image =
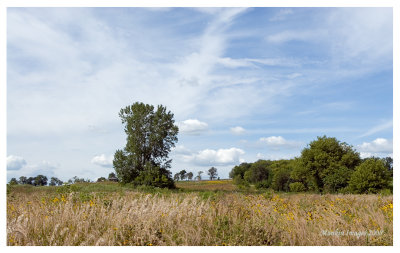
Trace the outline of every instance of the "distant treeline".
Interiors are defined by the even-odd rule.
[[[64,183],[64,182],[56,177],[51,177],[49,184],[47,176],[42,175],[38,175],[35,177],[28,177],[22,176],[17,180],[16,178],[12,178],[9,182],[10,185],[18,185],[16,184],[25,185],[42,186],[46,186],[47,184],[50,186],[59,186],[64,184]],[[83,183],[87,182],[88,183],[93,182],[89,179],[80,178],[76,176],[73,177],[66,182],[65,183],[68,184],[79,183]],[[109,173],[108,178],[102,177],[98,178],[96,182],[102,182],[109,181],[118,182],[118,180],[115,174],[116,173]]]
[[[273,161],[267,160],[259,160],[253,163],[243,163],[233,168],[229,175],[239,187],[244,188],[249,187],[252,183],[257,188],[269,188],[277,191],[296,192],[341,193],[377,193],[382,191],[393,192],[393,160],[391,157],[381,158],[372,157],[372,158],[361,159],[359,153],[346,143],[338,141],[337,138],[319,137],[302,150],[300,157],[294,159]]]

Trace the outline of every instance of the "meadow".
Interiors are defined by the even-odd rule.
[[[230,180],[215,180],[217,181],[178,182],[176,190],[128,187],[109,182],[101,183],[86,183],[55,187],[36,187],[24,185],[9,186],[7,190],[7,245],[58,245],[105,245],[128,246],[189,245],[228,246],[249,245],[393,245],[393,195],[318,194],[304,193],[281,193],[269,191],[243,190],[237,189]]]

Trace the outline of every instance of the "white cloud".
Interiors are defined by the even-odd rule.
[[[7,170],[18,170],[22,168],[22,167],[26,165],[26,162],[24,158],[17,156],[9,155],[11,156],[7,156]]]
[[[239,164],[242,159],[240,156],[246,153],[241,149],[232,147],[234,148],[213,150],[214,149],[207,149],[200,151],[196,154],[188,155],[182,157],[185,162],[189,162],[198,165],[206,166],[227,165]]]
[[[230,131],[235,135],[240,135],[244,133],[245,133],[245,129],[243,127],[237,126],[235,127],[230,128]]]
[[[215,58],[216,63],[217,63],[225,67],[231,68],[250,67],[256,68],[258,63],[260,65],[273,66],[285,66],[290,67],[299,66],[300,62],[292,59],[282,58],[245,58],[233,59],[228,57],[225,57],[221,58]]]
[[[271,136],[269,137],[263,137],[259,139],[260,142],[266,144],[274,149],[287,148],[293,148],[298,147],[302,144],[300,142],[294,141],[289,141],[285,139],[281,136]]]
[[[91,163],[96,165],[104,167],[109,168],[113,166],[113,156],[106,156],[105,154],[101,154],[101,155],[96,156],[92,158]]]
[[[272,160],[290,159],[292,159],[299,156],[299,154],[270,154],[272,153],[267,154],[257,153],[256,157],[257,159]]]
[[[208,129],[208,124],[204,122],[202,122],[196,119],[190,119],[180,122],[178,122],[179,132],[182,133],[190,135],[198,135],[204,132]]]
[[[13,177],[14,177],[18,179],[20,176],[33,177],[41,174],[45,176],[49,179],[54,176],[56,176],[56,173],[58,169],[58,166],[48,161],[44,160],[37,164],[31,164],[33,165],[27,164],[23,165],[20,169],[16,170],[7,170],[7,178],[8,180]]]
[[[374,156],[379,157],[386,156],[390,156],[393,152],[393,142],[384,138],[378,138],[370,142],[364,142],[360,145],[357,146],[357,150],[360,151],[360,156],[363,158]]]

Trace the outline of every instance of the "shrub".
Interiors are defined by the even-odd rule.
[[[248,181],[244,180],[240,175],[236,175],[233,180],[234,184],[235,184],[240,188],[238,189],[248,188],[250,186]]]
[[[354,193],[376,193],[383,189],[389,188],[390,178],[389,173],[382,160],[372,159],[366,159],[362,164],[357,167],[355,171],[352,175],[349,182],[350,187]]]
[[[255,184],[256,189],[265,189],[269,188],[269,187],[271,184],[271,182],[267,180],[262,180],[264,181],[258,182]]]
[[[296,182],[289,184],[290,191],[295,192],[304,192],[306,189],[304,185],[302,184],[304,183],[299,182]]]
[[[157,166],[154,166],[149,163],[147,163],[144,170],[140,172],[139,176],[134,180],[134,184],[139,185],[141,185],[164,188],[162,187],[171,188],[175,188],[174,182],[173,179],[168,175],[169,171],[165,169],[163,169]]]

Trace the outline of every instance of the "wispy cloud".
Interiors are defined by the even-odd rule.
[[[393,128],[393,120],[390,120],[378,125],[377,125],[366,131],[366,132],[359,136],[359,138],[369,136],[380,132],[383,131]]]
[[[287,30],[289,31],[284,31],[274,34],[267,36],[266,40],[269,42],[276,43],[285,43],[291,41],[310,41],[315,42],[321,39],[327,35],[327,31],[321,30]]]

